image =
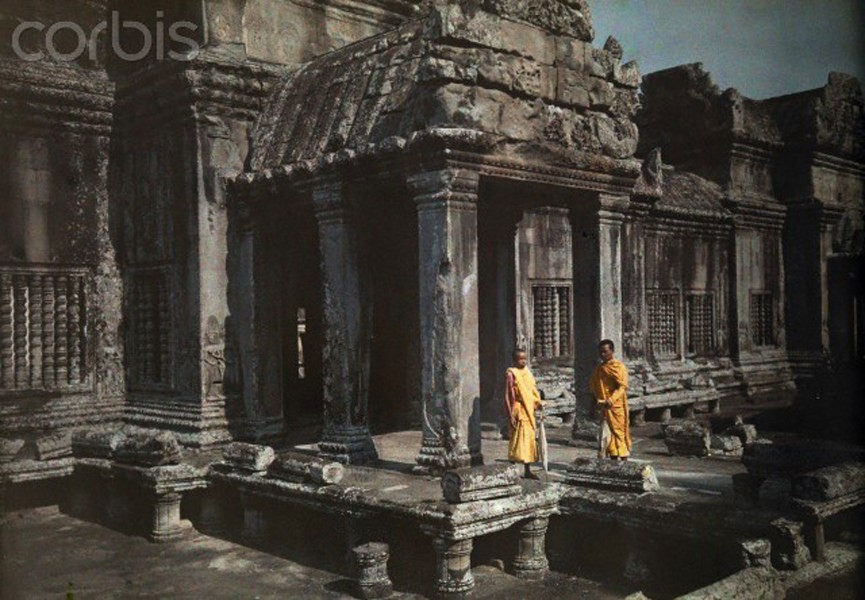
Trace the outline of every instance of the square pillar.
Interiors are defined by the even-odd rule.
[[[407,180],[418,210],[419,244],[419,296],[422,384],[423,440],[417,462],[420,467],[436,471],[482,463],[480,439],[479,324],[478,306],[477,223],[478,173],[466,170],[446,169],[413,175]]]
[[[347,464],[365,464],[379,459],[368,426],[368,401],[371,335],[372,330],[371,297],[364,250],[360,243],[355,207],[349,202],[341,182],[330,181],[319,184],[313,191],[313,203],[319,230],[324,309],[323,314],[324,336],[323,361],[324,431],[318,449],[322,456]]]
[[[615,343],[617,353],[622,351],[622,228],[629,202],[629,198],[599,195],[594,201],[573,207],[571,211],[573,238],[573,264],[575,387],[577,399],[577,417],[574,424],[575,431],[594,418],[593,402],[588,389],[589,380],[598,362],[598,342],[602,339],[610,339]]]

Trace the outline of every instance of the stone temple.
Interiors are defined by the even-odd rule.
[[[517,524],[522,535],[514,572],[532,577],[547,570],[543,536],[550,518],[604,520],[583,484],[514,483],[481,443],[501,438],[504,373],[515,347],[525,347],[554,421],[575,445],[595,434],[586,382],[596,363],[597,340],[610,337],[631,374],[629,397],[633,426],[677,418],[710,420],[729,406],[785,402],[787,423],[811,424],[810,435],[855,438],[859,431],[863,327],[863,199],[865,195],[865,102],[858,79],[831,72],[824,87],[760,101],[717,87],[699,63],[642,75],[613,37],[597,45],[586,0],[216,0],[140,3],[41,0],[0,6],[0,126],[4,138],[0,176],[0,479],[7,499],[34,489],[113,489],[107,513],[124,516],[140,499],[153,499],[152,540],[176,538],[181,503],[190,496],[211,518],[223,496],[234,494],[246,541],[265,534],[265,515],[294,504],[331,514],[414,520],[435,543],[438,594],[462,594],[470,590],[472,538]],[[426,512],[407,499],[396,508],[322,490],[340,487],[321,465],[345,464],[345,481],[385,468],[378,436],[415,431],[405,486],[451,473],[453,509]],[[826,502],[788,497],[813,511],[742,517],[724,540],[771,540],[773,567],[755,559],[741,568],[802,567],[802,526],[813,554],[822,552],[822,515],[862,506],[865,478]],[[50,36],[33,28],[20,36],[17,50],[5,43],[21,21],[74,22],[87,33],[108,24],[83,53],[71,28]],[[840,453],[816,442],[798,446],[812,469],[859,468],[862,453]],[[657,507],[630,508],[631,541],[645,539]],[[122,23],[141,22],[163,46],[134,61],[121,58],[141,45],[141,32]],[[750,468],[735,482],[739,492],[775,474]],[[348,527],[348,538],[379,543],[365,528]],[[164,32],[181,20],[187,24],[184,44]],[[797,452],[777,444],[769,466]],[[591,482],[631,476],[592,474]]]

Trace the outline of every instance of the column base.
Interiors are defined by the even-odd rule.
[[[412,471],[416,473],[440,474],[447,470],[465,467],[483,463],[483,459],[479,452],[472,454],[467,447],[460,448],[456,455],[449,454],[440,442],[436,439],[424,437],[420,451],[416,459],[417,464]]]
[[[341,426],[326,429],[321,440],[318,445],[320,457],[346,464],[355,464],[359,465],[371,463],[378,460],[378,454],[367,426]]]

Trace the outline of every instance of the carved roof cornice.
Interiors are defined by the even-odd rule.
[[[46,62],[26,62],[15,59],[0,59],[0,123],[5,131],[35,132],[46,135],[62,131],[107,136],[111,131],[114,86],[103,71],[78,68],[62,64],[54,64]]]
[[[273,84],[287,69],[255,61],[235,61],[205,53],[190,61],[166,61],[154,64],[118,80],[116,96],[116,125],[122,132],[127,133],[186,118],[202,120],[209,116],[220,116],[252,121],[257,117]]]
[[[377,144],[369,144],[359,150],[346,149],[276,168],[242,174],[230,181],[235,189],[245,188],[252,191],[253,196],[260,197],[290,188],[297,190],[307,189],[313,181],[330,174],[337,174],[347,180],[396,177],[409,172],[447,168],[461,168],[473,170],[485,176],[594,191],[624,197],[631,193],[639,173],[639,163],[635,161],[619,161],[600,156],[586,154],[573,156],[573,166],[554,165],[544,161],[506,155],[497,151],[495,136],[472,130],[446,129],[433,129],[414,134],[408,139],[397,137],[388,138]]]

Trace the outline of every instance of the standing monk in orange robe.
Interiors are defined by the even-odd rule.
[[[590,389],[596,399],[596,406],[602,411],[601,430],[599,438],[599,458],[607,457],[619,460],[626,460],[630,456],[631,442],[629,427],[629,411],[627,400],[628,375],[625,365],[614,358],[614,343],[610,340],[602,340],[599,344],[599,353],[602,363],[595,370],[590,381]]]
[[[508,416],[510,427],[510,434],[508,450],[508,459],[515,463],[525,463],[525,478],[540,479],[530,469],[530,464],[538,461],[538,450],[535,434],[536,430],[535,411],[540,410],[543,406],[534,377],[527,367],[527,354],[521,350],[515,350],[514,355],[514,366],[507,370],[506,381],[505,409]]]

